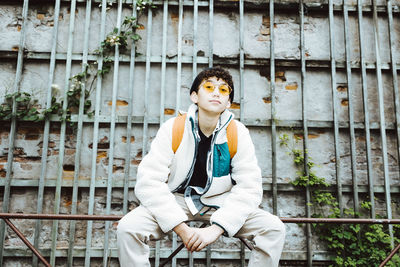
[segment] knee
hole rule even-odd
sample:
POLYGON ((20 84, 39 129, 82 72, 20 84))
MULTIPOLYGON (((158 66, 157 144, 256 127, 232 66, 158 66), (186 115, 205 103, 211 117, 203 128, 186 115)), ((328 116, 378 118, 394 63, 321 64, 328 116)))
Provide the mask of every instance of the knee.
POLYGON ((130 214, 126 214, 118 223, 117 228, 117 234, 118 238, 123 238, 125 237, 134 235, 138 233, 140 231, 139 230, 137 226, 136 218, 134 216, 130 216, 130 214))

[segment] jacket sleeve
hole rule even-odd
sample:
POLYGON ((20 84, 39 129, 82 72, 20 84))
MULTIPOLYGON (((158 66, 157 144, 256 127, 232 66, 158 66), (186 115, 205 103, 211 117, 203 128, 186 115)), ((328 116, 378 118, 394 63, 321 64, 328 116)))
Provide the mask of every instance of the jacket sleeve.
POLYGON ((180 223, 188 219, 186 214, 176 201, 167 184, 168 178, 170 172, 169 168, 174 155, 172 148, 172 126, 174 119, 170 119, 162 125, 151 145, 151 148, 149 152, 143 159, 139 165, 137 176, 137 182, 135 188, 135 193, 141 204, 149 210, 155 218, 163 232, 167 232, 171 230, 180 223))
POLYGON ((236 155, 232 158, 231 167, 232 165, 231 177, 236 183, 228 194, 229 194, 220 208, 214 212, 210 219, 211 223, 221 226, 230 237, 234 236, 241 228, 250 214, 255 210, 256 210, 261 202, 263 193, 262 186, 262 180, 261 171, 258 165, 254 147, 248 129, 241 123, 237 122, 238 132, 238 146, 236 155))

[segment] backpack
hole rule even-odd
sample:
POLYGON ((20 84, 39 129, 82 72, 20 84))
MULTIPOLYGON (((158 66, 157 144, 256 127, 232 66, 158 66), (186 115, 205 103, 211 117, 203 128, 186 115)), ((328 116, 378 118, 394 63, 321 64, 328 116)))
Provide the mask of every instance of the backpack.
MULTIPOLYGON (((185 122, 187 113, 182 115, 178 115, 174 120, 173 127, 172 132, 173 130, 172 137, 172 148, 175 154, 179 147, 183 137, 184 129, 185 122)), ((234 120, 230 120, 232 121, 228 124, 226 131, 227 131, 227 141, 231 160, 234 157, 237 151, 237 145, 238 141, 237 128, 236 124, 234 120)))

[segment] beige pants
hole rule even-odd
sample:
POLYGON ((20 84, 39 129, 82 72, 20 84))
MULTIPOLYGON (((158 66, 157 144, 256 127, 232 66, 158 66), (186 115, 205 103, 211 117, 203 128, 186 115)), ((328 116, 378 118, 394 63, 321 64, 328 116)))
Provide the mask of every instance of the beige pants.
MULTIPOLYGON (((124 216, 119 222, 117 232, 119 259, 121 267, 143 267, 150 266, 149 259, 149 254, 150 250, 147 244, 149 240, 156 240, 160 239, 165 235, 162 231, 149 211, 144 206, 139 206, 124 216)), ((249 216, 242 227, 235 236, 245 238, 251 240, 255 245, 250 257, 249 266, 254 267, 258 266, 263 267, 270 267, 278 266, 284 243, 285 233, 285 229, 284 225, 279 218, 262 209, 258 209, 249 216)), ((176 200, 184 210, 188 216, 190 220, 208 221, 214 210, 211 210, 202 216, 199 214, 193 216, 187 207, 182 194, 176 194, 176 200)))

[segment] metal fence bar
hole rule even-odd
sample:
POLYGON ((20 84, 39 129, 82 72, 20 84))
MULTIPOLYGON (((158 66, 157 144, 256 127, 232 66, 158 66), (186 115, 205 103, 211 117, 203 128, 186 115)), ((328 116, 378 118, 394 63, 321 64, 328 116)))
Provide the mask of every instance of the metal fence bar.
POLYGON ((147 35, 146 42, 146 69, 145 78, 144 101, 144 110, 143 131, 143 135, 142 154, 143 158, 147 153, 148 131, 149 104, 149 95, 148 97, 149 91, 150 78, 151 66, 151 43, 152 21, 152 9, 148 7, 147 35))
MULTIPOLYGON (((93 126, 93 139, 92 152, 91 173, 89 189, 88 215, 93 215, 94 211, 94 201, 96 185, 96 179, 97 157, 98 144, 99 128, 99 120, 101 105, 102 76, 98 74, 97 77, 96 85, 95 112, 93 126)), ((93 222, 88 220, 87 225, 86 243, 85 258, 85 267, 89 267, 90 265, 91 252, 92 244, 92 230, 93 222)), ((107 4, 106 0, 102 0, 101 18, 100 33, 100 42, 104 39, 105 35, 105 28, 106 12, 107 4)), ((98 58, 97 63, 98 68, 97 69, 98 73, 103 67, 103 57, 101 54, 98 58)))
POLYGON ((244 67, 244 0, 240 0, 239 5, 239 58, 240 56, 239 63, 239 67, 240 89, 240 100, 239 104, 240 108, 240 119, 243 123, 244 119, 244 67))
POLYGON ((335 160, 336 174, 337 190, 337 194, 339 206, 341 217, 343 216, 343 199, 342 195, 341 170, 341 162, 339 145, 340 141, 339 136, 339 125, 337 111, 337 104, 336 81, 336 70, 335 55, 335 51, 334 40, 335 42, 334 28, 335 22, 334 24, 333 7, 333 1, 329 0, 329 16, 330 52, 331 74, 331 79, 332 101, 333 118, 334 126, 334 140, 335 160))
POLYGON ((160 92, 161 90, 160 99, 160 126, 165 120, 165 92, 166 62, 167 39, 168 19, 168 0, 165 0, 163 6, 163 27, 162 52, 161 73, 161 87, 160 92))
POLYGON ((351 66, 350 59, 351 61, 350 41, 348 27, 348 9, 346 4, 344 0, 343 6, 344 28, 345 39, 344 37, 345 45, 346 69, 347 85, 348 99, 349 103, 348 108, 349 124, 350 142, 351 164, 352 174, 353 192, 354 206, 354 210, 357 214, 359 210, 358 185, 356 161, 356 147, 354 126, 353 91, 351 66))
MULTIPOLYGON (((70 20, 68 36, 68 47, 67 56, 65 77, 64 90, 63 107, 62 108, 63 112, 60 133, 59 158, 58 162, 57 177, 57 183, 55 192, 54 213, 58 215, 60 208, 61 196, 61 192, 63 172, 64 156, 65 147, 66 129, 67 123, 66 119, 67 101, 67 93, 69 89, 71 72, 72 58, 72 52, 74 33, 75 16, 76 6, 76 0, 72 0, 70 8, 70 20)), ((51 247, 50 264, 54 267, 56 260, 56 249, 58 230, 58 220, 52 222, 53 224, 51 234, 51 247)))
POLYGON ((178 33, 178 40, 177 55, 178 59, 177 66, 177 72, 176 103, 176 108, 175 113, 177 116, 181 105, 181 85, 182 65, 182 37, 183 17, 183 1, 179 1, 179 12, 178 33))
MULTIPOLYGON (((133 100, 134 83, 135 81, 134 77, 135 71, 136 43, 132 42, 131 52, 131 56, 129 72, 128 101, 128 108, 127 123, 126 138, 127 150, 125 160, 124 173, 123 210, 124 214, 128 213, 128 204, 129 182, 130 171, 131 159, 131 148, 132 126, 133 100)), ((136 3, 135 1, 132 7, 132 16, 137 18, 136 3)))
MULTIPOLYGON (((305 42, 304 37, 304 5, 303 0, 300 0, 299 12, 300 20, 300 48, 301 70, 301 78, 302 100, 302 108, 303 130, 303 139, 304 161, 304 171, 306 176, 309 177, 308 162, 308 132, 307 105, 306 100, 307 96, 307 92, 305 84, 306 76, 305 42)), ((313 266, 312 265, 312 261, 311 232, 311 228, 309 224, 306 225, 306 233, 307 255, 307 263, 309 267, 313 266)), ((306 204, 305 202, 306 217, 311 217, 311 212, 309 204, 310 202, 310 190, 308 185, 306 188, 305 196, 306 204)))
MULTIPOLYGON (((12 98, 12 114, 10 131, 9 138, 9 145, 7 158, 7 162, 6 173, 3 197, 2 210, 4 212, 9 212, 10 194, 12 176, 13 158, 14 151, 16 130, 17 118, 16 119, 17 103, 14 95, 12 98)), ((16 74, 13 86, 13 93, 19 92, 22 75, 23 67, 23 60, 25 43, 26 35, 26 23, 27 19, 28 11, 29 0, 24 0, 22 12, 22 22, 20 38, 18 49, 18 56, 17 61, 16 74)), ((3 260, 4 243, 6 234, 5 231, 5 225, 3 221, 0 224, 0 266, 2 266, 3 260)))
POLYGON ((193 11, 193 57, 192 70, 192 74, 193 80, 194 80, 197 74, 197 45, 198 25, 198 0, 194 0, 193 11))
MULTIPOLYGON (((78 192, 78 182, 80 171, 81 148, 82 144, 83 122, 84 105, 85 101, 86 89, 86 83, 84 82, 81 86, 80 98, 79 109, 79 115, 76 146, 75 153, 74 173, 73 184, 72 201, 71 210, 71 214, 76 214, 77 210, 78 192)), ((87 58, 88 54, 89 32, 90 25, 91 7, 91 0, 87 0, 86 11, 85 29, 84 38, 83 52, 82 65, 82 73, 86 70, 88 61, 87 58)), ((73 266, 73 253, 75 242, 75 233, 76 225, 75 221, 70 222, 69 243, 67 263, 67 266, 73 266)), ((86 81, 86 74, 84 81, 86 81)))
POLYGON ((209 3, 209 48, 208 63, 209 67, 212 67, 213 65, 213 43, 214 37, 213 39, 214 27, 213 19, 214 15, 214 0, 210 0, 209 3))
MULTIPOLYGON (((117 221, 121 219, 124 215, 95 215, 77 214, 73 215, 69 214, 41 214, 7 213, 0 213, 0 219, 29 219, 52 220, 77 220, 100 221, 117 221)), ((336 224, 379 224, 383 225, 390 224, 400 224, 400 219, 382 219, 360 218, 313 218, 297 217, 293 218, 289 217, 280 217, 280 220, 284 223, 313 223, 336 224)))
MULTIPOLYGON (((37 213, 42 213, 43 207, 44 188, 45 184, 45 179, 47 167, 47 156, 49 144, 50 121, 48 116, 45 117, 45 122, 42 145, 41 166, 41 171, 39 180, 37 202, 37 213)), ((60 12, 60 0, 57 0, 55 4, 54 13, 54 24, 52 40, 51 56, 50 63, 48 81, 47 90, 46 105, 46 109, 49 109, 51 107, 52 97, 52 86, 54 78, 55 63, 55 59, 57 47, 58 31, 58 20, 60 12)), ((34 246, 39 248, 39 241, 41 230, 41 221, 37 220, 35 225, 34 240, 34 246)), ((38 267, 38 258, 33 255, 32 262, 32 267, 38 267)))
POLYGON ((276 139, 276 105, 275 82, 275 48, 274 25, 274 1, 270 0, 269 12, 270 22, 270 81, 271 103, 271 138, 272 160, 272 184, 273 206, 273 214, 278 215, 278 204, 277 195, 278 191, 277 184, 277 172, 276 139))
MULTIPOLYGON (((383 85, 381 68, 380 47, 380 43, 378 23, 377 5, 376 0, 373 0, 373 14, 374 28, 373 26, 374 34, 375 51, 376 59, 376 70, 378 90, 379 111, 380 123, 381 144, 382 148, 382 153, 384 173, 385 198, 386 206, 387 216, 390 220, 392 217, 391 201, 390 188, 390 182, 388 165, 387 146, 386 132, 384 104, 384 100, 383 85)), ((389 233, 391 237, 391 243, 392 249, 394 246, 393 227, 389 226, 389 233)))
POLYGON ((372 168, 371 155, 370 130, 369 114, 368 105, 368 98, 367 77, 365 65, 366 64, 365 59, 364 36, 362 22, 363 22, 362 5, 362 0, 358 0, 357 4, 358 14, 358 28, 359 32, 360 54, 360 59, 362 82, 363 101, 364 117, 365 132, 366 144, 367 168, 368 172, 369 194, 369 199, 371 203, 371 217, 375 219, 375 210, 374 187, 374 181, 372 168))
MULTIPOLYGON (((106 214, 110 214, 111 210, 112 193, 113 185, 113 174, 114 154, 115 134, 115 130, 116 122, 115 124, 116 112, 116 108, 118 92, 119 82, 118 84, 119 64, 119 56, 120 52, 118 43, 115 46, 114 66, 113 79, 112 100, 112 104, 110 130, 110 137, 108 169, 107 185, 106 204, 106 214)), ((109 246, 109 234, 110 222, 106 220, 105 227, 104 241, 103 260, 103 266, 107 266, 107 262, 109 254, 108 248, 109 246)), ((117 34, 119 35, 121 30, 122 10, 122 0, 119 0, 118 3, 117 26, 118 31, 117 34)))
MULTIPOLYGON (((397 77, 398 77, 396 68, 395 49, 394 30, 393 25, 392 4, 392 0, 387 0, 388 22, 389 30, 390 52, 391 63, 392 77, 393 89, 394 99, 395 111, 396 125, 395 127, 397 135, 397 150, 398 162, 398 166, 400 166, 400 99, 398 82, 397 77)), ((400 172, 400 167, 399 170, 400 172)))
MULTIPOLYGON (((165 120, 165 91, 166 63, 167 38, 168 20, 168 0, 166 0, 163 4, 163 25, 162 54, 161 73, 160 106, 160 122, 159 120, 160 127, 165 120)), ((161 245, 160 240, 156 241, 155 263, 155 267, 158 267, 160 263, 160 251, 161 245)))
POLYGON ((4 221, 17 235, 28 247, 33 253, 36 257, 35 258, 40 260, 45 266, 50 267, 52 267, 40 253, 38 250, 36 250, 34 246, 30 243, 28 239, 24 237, 24 236, 15 226, 9 219, 4 219, 4 221))

